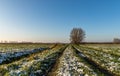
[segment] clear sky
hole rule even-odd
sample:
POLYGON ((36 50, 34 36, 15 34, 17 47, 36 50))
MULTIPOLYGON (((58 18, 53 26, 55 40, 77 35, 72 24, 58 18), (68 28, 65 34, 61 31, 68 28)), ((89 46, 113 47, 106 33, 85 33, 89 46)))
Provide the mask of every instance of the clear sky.
POLYGON ((69 42, 69 38, 70 32, 73 27, 81 27, 86 33, 86 37, 85 41, 112 41, 114 37, 120 38, 120 0, 0 0, 0 40, 15 41, 31 41, 38 42, 36 41, 43 42, 69 42))

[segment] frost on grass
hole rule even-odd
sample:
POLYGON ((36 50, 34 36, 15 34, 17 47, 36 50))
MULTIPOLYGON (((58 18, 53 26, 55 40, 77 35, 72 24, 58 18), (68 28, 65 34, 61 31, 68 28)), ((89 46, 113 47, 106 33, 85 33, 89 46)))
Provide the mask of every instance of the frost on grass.
POLYGON ((31 55, 28 57, 23 58, 18 61, 13 62, 8 64, 5 64, 0 66, 0 75, 7 76, 34 76, 38 75, 36 76, 41 76, 45 75, 46 72, 55 60, 53 59, 56 59, 60 51, 61 46, 58 46, 50 50, 46 50, 42 52, 31 55))
POLYGON ((64 52, 60 59, 59 58, 60 63, 58 64, 58 68, 57 69, 53 74, 53 75, 60 76, 97 76, 95 72, 89 67, 85 64, 84 65, 84 61, 76 56, 74 50, 73 51, 72 47, 68 47, 64 52))
POLYGON ((28 50, 16 52, 12 52, 0 53, 0 64, 2 64, 4 62, 11 61, 13 59, 27 55, 32 54, 38 52, 39 52, 46 49, 47 48, 40 48, 38 49, 28 50))
POLYGON ((80 47, 77 46, 77 48, 81 49, 81 50, 86 56, 94 61, 102 67, 107 70, 115 74, 120 75, 120 56, 117 55, 119 54, 111 53, 112 50, 113 52, 115 51, 111 49, 111 50, 109 49, 111 51, 107 51, 103 49, 102 50, 98 49, 100 50, 96 49, 98 50, 92 48, 82 47, 84 46, 80 47))

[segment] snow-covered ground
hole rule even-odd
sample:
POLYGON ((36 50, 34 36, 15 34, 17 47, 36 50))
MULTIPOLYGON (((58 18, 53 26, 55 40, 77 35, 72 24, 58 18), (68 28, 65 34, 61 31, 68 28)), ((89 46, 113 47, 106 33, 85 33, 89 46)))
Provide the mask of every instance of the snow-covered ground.
POLYGON ((44 52, 34 54, 29 57, 25 57, 21 59, 18 61, 13 62, 8 64, 1 65, 0 68, 0 75, 11 76, 35 76, 36 72, 37 74, 40 73, 42 74, 40 76, 44 74, 44 71, 48 70, 48 69, 51 65, 53 61, 56 61, 53 59, 58 58, 55 56, 58 56, 57 53, 58 52, 61 50, 59 49, 63 47, 61 46, 56 46, 55 48, 48 50, 42 51, 44 52))
POLYGON ((86 64, 85 64, 83 60, 75 55, 75 52, 71 46, 69 46, 64 52, 62 56, 60 57, 59 62, 57 69, 57 71, 56 69, 54 73, 53 71, 53 75, 56 76, 97 76, 97 74, 92 70, 94 69, 92 69, 86 64))
POLYGON ((19 57, 27 55, 41 51, 46 49, 48 48, 38 48, 40 49, 35 49, 22 51, 16 52, 12 52, 0 53, 0 64, 6 61, 11 61, 11 59, 13 59, 14 57, 14 59, 19 57))
POLYGON ((82 52, 89 58, 90 58, 98 64, 102 66, 104 68, 112 72, 113 73, 120 75, 120 56, 109 53, 108 51, 106 52, 102 50, 101 51, 87 48, 83 47, 85 48, 81 47, 77 47, 80 49, 81 49, 82 52))

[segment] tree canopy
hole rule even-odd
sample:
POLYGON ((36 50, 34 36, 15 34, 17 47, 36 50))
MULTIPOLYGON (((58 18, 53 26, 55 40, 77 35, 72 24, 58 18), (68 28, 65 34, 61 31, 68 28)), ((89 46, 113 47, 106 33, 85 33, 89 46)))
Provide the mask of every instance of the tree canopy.
POLYGON ((70 35, 70 39, 71 43, 75 43, 76 44, 80 43, 84 40, 85 36, 85 33, 83 29, 81 28, 73 28, 71 31, 70 35))

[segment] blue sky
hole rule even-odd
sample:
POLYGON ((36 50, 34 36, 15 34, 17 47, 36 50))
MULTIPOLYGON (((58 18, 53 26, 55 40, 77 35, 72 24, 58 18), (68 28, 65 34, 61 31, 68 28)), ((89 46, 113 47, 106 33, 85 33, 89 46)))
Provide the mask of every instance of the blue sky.
POLYGON ((81 27, 86 33, 86 37, 85 41, 101 41, 99 42, 106 41, 112 41, 114 37, 115 38, 120 38, 120 30, 119 32, 120 26, 120 0, 0 0, 0 40, 15 41, 24 41, 43 42, 69 42, 69 38, 70 32, 73 27, 81 27))

